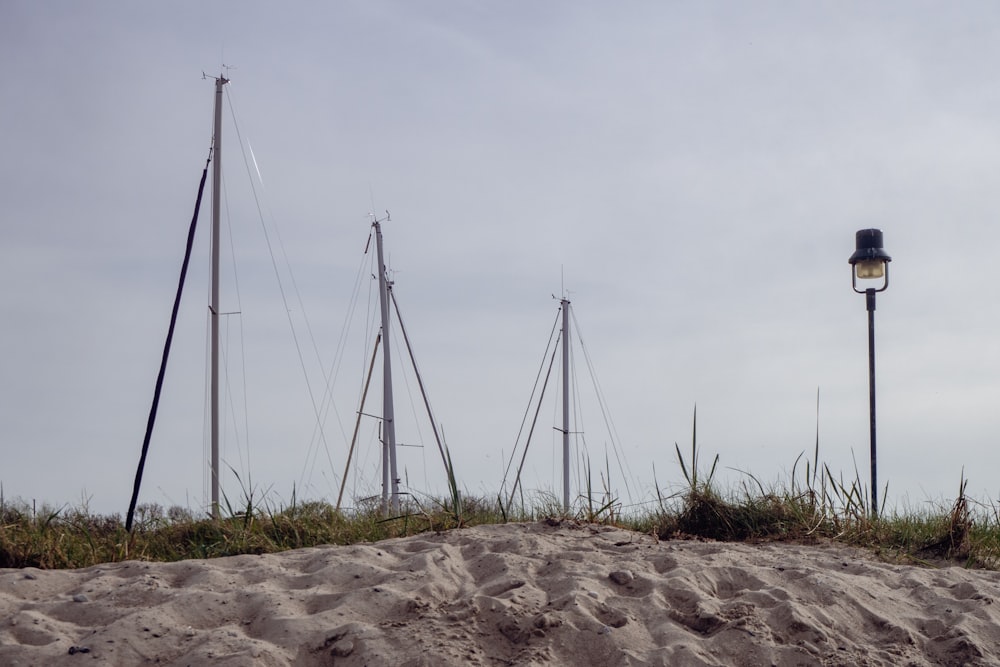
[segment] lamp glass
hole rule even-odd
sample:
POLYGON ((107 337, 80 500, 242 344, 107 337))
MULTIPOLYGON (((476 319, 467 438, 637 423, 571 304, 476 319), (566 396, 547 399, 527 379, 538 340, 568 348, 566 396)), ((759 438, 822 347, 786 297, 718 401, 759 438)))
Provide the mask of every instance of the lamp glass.
POLYGON ((881 259, 869 259, 857 261, 855 265, 856 274, 858 279, 873 279, 885 277, 885 261, 881 259))

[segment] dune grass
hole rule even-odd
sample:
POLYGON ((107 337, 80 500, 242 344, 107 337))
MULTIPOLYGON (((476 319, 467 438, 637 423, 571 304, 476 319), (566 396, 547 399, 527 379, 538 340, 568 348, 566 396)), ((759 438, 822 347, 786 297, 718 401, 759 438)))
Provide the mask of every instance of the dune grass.
POLYGON ((223 519, 196 516, 185 508, 140 505, 132 533, 126 531, 121 516, 96 516, 83 507, 44 508, 39 511, 24 502, 0 500, 0 567, 75 568, 125 560, 172 561, 246 554, 260 554, 328 544, 343 545, 478 525, 556 518, 609 525, 654 535, 660 539, 708 539, 726 541, 829 541, 869 549, 887 560, 929 566, 944 564, 1000 569, 1000 507, 974 501, 966 496, 967 481, 961 477, 954 502, 931 509, 889 513, 871 511, 867 491, 857 474, 847 482, 820 463, 818 443, 812 459, 795 461, 788 483, 767 487, 748 473, 738 487, 722 492, 714 481, 718 455, 706 470, 701 469, 695 429, 689 457, 675 444, 675 452, 685 483, 681 490, 667 495, 656 484, 655 497, 636 511, 625 511, 612 492, 603 473, 600 490, 591 483, 589 465, 583 491, 570 515, 565 514, 556 496, 540 494, 509 507, 499 498, 475 498, 461 493, 453 471, 449 472, 449 498, 435 499, 407 497, 398 516, 385 516, 376 501, 362 501, 357 508, 342 512, 325 502, 292 500, 288 505, 275 505, 248 492, 236 508, 227 502, 223 519))
POLYGON ((93 515, 84 508, 45 509, 38 513, 22 503, 6 503, 0 510, 0 567, 74 568, 125 560, 171 561, 245 554, 261 554, 326 544, 353 544, 476 525, 555 518, 612 525, 653 535, 663 540, 696 538, 729 541, 830 541, 872 549, 880 558, 925 565, 947 562, 970 567, 1000 568, 1000 519, 995 506, 971 508, 963 482, 951 507, 873 518, 854 491, 828 479, 826 488, 762 489, 748 486, 723 495, 707 479, 679 494, 659 498, 650 509, 636 514, 623 513, 605 491, 596 501, 583 498, 576 512, 566 517, 556 499, 539 496, 530 509, 506 510, 494 500, 464 497, 458 513, 449 498, 433 502, 430 507, 404 501, 401 515, 384 517, 377 506, 343 513, 326 502, 305 502, 282 508, 257 507, 216 520, 193 516, 189 511, 175 507, 166 512, 157 505, 143 505, 131 535, 125 531, 122 517, 93 515))

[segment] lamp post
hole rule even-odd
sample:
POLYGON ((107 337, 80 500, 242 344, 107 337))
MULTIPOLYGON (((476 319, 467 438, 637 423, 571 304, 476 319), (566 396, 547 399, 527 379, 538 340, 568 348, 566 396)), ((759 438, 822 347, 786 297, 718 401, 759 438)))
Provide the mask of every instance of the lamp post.
POLYGON ((868 319, 870 421, 870 452, 872 517, 878 516, 877 488, 876 419, 874 317, 876 293, 887 290, 888 284, 888 263, 892 260, 883 247, 883 233, 877 229, 864 229, 856 232, 856 249, 849 259, 852 269, 852 285, 855 292, 866 295, 868 319), (882 279, 882 286, 858 289, 858 279, 864 281, 882 279))

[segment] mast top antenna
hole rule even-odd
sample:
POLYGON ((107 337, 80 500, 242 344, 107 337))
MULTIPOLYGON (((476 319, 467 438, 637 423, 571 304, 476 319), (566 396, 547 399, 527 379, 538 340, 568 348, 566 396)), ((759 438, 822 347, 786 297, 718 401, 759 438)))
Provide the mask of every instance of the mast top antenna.
POLYGON ((223 64, 222 69, 224 70, 224 74, 220 74, 219 76, 209 76, 203 69, 202 74, 203 80, 210 78, 222 83, 222 84, 226 84, 230 82, 230 78, 228 78, 229 70, 237 68, 235 66, 227 65, 223 64))

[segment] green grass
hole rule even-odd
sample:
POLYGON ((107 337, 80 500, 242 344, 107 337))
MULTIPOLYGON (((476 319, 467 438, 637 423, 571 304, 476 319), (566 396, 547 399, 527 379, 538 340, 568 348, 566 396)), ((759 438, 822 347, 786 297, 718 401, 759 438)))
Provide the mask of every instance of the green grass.
POLYGON ((0 513, 0 567, 74 568, 125 560, 171 561, 245 554, 261 554, 326 544, 351 544, 470 526, 558 517, 607 524, 654 535, 663 540, 699 538, 747 542, 763 541, 834 542, 872 549, 880 557, 894 561, 928 565, 946 561, 964 566, 1000 569, 1000 523, 996 507, 977 505, 965 497, 963 481, 956 501, 950 506, 872 518, 852 488, 844 488, 839 481, 827 480, 827 488, 764 489, 753 483, 723 495, 707 479, 681 493, 658 499, 651 508, 637 513, 622 512, 603 490, 596 503, 581 497, 576 514, 564 517, 558 499, 539 494, 530 510, 511 514, 494 501, 464 497, 458 513, 452 498, 419 503, 411 499, 399 516, 383 517, 378 508, 343 513, 324 502, 306 502, 279 509, 257 507, 216 520, 195 517, 179 507, 166 512, 156 505, 142 505, 132 535, 126 532, 120 516, 96 516, 81 508, 44 509, 37 513, 24 504, 5 504, 0 513))
POLYGON ((165 511, 159 505, 140 505, 132 533, 126 532, 121 516, 95 516, 84 507, 36 508, 25 503, 5 501, 0 492, 0 567, 74 568, 125 560, 171 561, 245 554, 261 554, 326 544, 343 545, 478 525, 537 520, 554 517, 606 524, 657 536, 661 540, 700 538, 747 542, 767 541, 832 542, 871 549, 879 558, 927 566, 943 563, 1000 570, 1000 508, 967 498, 964 475, 960 478, 954 502, 900 512, 871 511, 868 492, 858 476, 845 480, 820 463, 818 443, 811 459, 795 461, 788 482, 767 486, 748 473, 737 487, 721 491, 714 480, 719 457, 704 471, 700 464, 695 425, 689 458, 675 444, 674 451, 686 486, 668 495, 655 483, 655 498, 634 508, 623 508, 609 485, 610 474, 600 473, 600 489, 594 488, 588 461, 583 491, 571 516, 564 516, 559 498, 543 492, 506 507, 501 497, 489 499, 462 495, 453 470, 449 470, 449 498, 407 497, 398 516, 383 516, 377 502, 360 502, 360 509, 339 512, 329 503, 292 501, 288 506, 273 506, 253 488, 236 504, 225 503, 226 516, 215 521, 176 506, 165 511))

